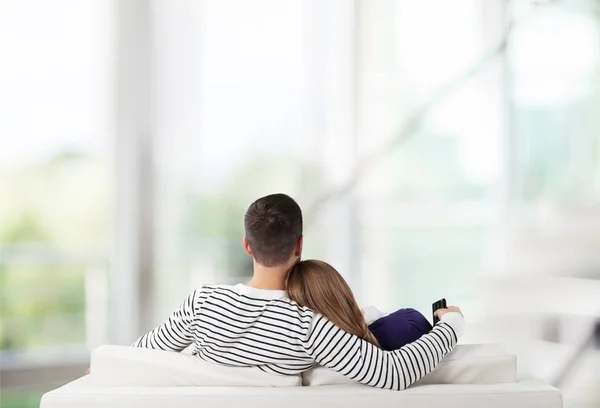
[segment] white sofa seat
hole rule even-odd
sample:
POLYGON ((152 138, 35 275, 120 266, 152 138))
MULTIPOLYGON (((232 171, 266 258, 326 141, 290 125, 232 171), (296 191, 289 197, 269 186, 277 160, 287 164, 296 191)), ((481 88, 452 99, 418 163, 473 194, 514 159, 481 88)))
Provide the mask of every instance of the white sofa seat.
POLYGON ((74 381, 43 396, 40 408, 153 408, 166 407, 189 408, 282 408, 307 408, 328 407, 361 408, 369 407, 436 408, 562 408, 562 397, 557 389, 534 380, 527 380, 509 384, 483 384, 469 385, 461 384, 425 385, 415 386, 400 392, 375 389, 360 385, 344 385, 309 387, 101 387, 93 386, 91 377, 87 376, 74 381))

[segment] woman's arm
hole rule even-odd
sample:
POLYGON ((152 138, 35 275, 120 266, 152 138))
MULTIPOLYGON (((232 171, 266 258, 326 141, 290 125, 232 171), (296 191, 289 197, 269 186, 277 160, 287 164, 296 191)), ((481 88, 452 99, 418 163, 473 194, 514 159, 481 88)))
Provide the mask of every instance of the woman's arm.
POLYGON ((394 351, 384 351, 357 336, 348 333, 340 329, 321 315, 317 315, 314 320, 305 345, 308 354, 318 363, 339 372, 345 376, 361 383, 375 387, 396 390, 403 390, 432 371, 439 363, 455 346, 458 338, 462 334, 464 319, 459 312, 448 312, 443 315, 440 322, 436 324, 430 333, 426 334, 416 341, 394 351))
POLYGON ((201 290, 194 290, 185 300, 178 309, 171 314, 167 321, 141 337, 131 345, 134 347, 147 348, 174 351, 182 351, 193 342, 193 334, 191 329, 191 325, 198 308, 203 297, 200 296, 201 290))

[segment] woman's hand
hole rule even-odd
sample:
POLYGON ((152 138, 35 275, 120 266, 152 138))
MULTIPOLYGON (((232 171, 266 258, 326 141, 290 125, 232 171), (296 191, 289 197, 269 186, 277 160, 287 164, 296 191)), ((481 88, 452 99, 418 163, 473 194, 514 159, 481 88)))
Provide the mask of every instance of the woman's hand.
POLYGON ((462 312, 459 307, 455 306, 448 306, 450 307, 438 309, 434 313, 434 315, 441 319, 442 316, 447 313, 452 312, 456 312, 462 315, 463 315, 462 312))
POLYGON ((85 371, 84 375, 86 375, 90 374, 90 368, 89 368, 85 371))

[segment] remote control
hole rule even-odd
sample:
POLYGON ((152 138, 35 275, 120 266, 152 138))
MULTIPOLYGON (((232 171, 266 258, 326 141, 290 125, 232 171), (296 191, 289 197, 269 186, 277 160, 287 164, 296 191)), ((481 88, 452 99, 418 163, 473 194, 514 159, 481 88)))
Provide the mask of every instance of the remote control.
MULTIPOLYGON (((432 312, 435 313, 435 311, 441 308, 446 308, 447 306, 446 300, 447 299, 443 298, 438 301, 432 304, 432 312)), ((433 324, 435 325, 439 320, 439 318, 438 317, 434 315, 433 318, 433 324)))

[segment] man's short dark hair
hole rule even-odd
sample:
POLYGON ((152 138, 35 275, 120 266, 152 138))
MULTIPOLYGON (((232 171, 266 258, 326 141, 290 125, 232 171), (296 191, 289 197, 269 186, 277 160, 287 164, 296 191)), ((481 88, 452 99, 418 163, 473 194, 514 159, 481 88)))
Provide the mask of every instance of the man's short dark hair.
POLYGON ((244 221, 246 237, 255 260, 264 266, 271 267, 283 264, 289 260, 298 241, 302 234, 303 224, 301 208, 289 195, 279 193, 266 196, 259 199, 252 203, 246 212, 244 221))

